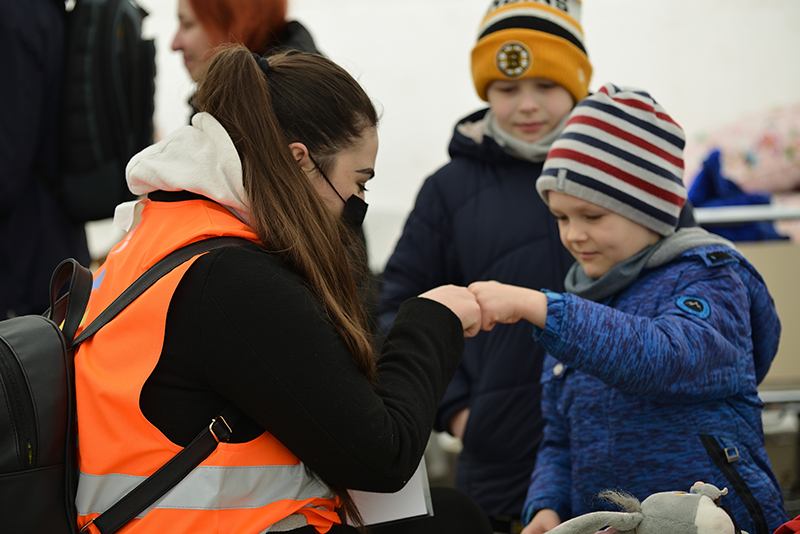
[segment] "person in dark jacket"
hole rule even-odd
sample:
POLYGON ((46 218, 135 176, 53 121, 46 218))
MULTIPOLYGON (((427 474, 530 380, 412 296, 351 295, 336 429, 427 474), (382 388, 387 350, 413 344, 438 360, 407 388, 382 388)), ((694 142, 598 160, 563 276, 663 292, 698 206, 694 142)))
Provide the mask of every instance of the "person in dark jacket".
POLYGON ((0 46, 3 51, 3 82, 0 86, 0 96, 5 104, 0 123, 0 259, 0 319, 33 313, 42 314, 49 305, 49 283, 52 272, 63 259, 71 257, 88 266, 90 258, 83 224, 68 221, 47 184, 59 172, 57 132, 65 48, 65 8, 63 0, 32 0, 28 1, 0 0, 0 46))
POLYGON ((482 307, 482 329, 524 318, 534 324, 533 334, 549 353, 542 372, 545 431, 523 512, 524 534, 541 534, 555 528, 560 522, 592 511, 614 510, 597 495, 605 489, 620 489, 638 498, 704 481, 729 491, 722 501, 744 532, 768 534, 789 519, 765 449, 757 385, 763 380, 777 351, 781 329, 774 303, 761 276, 730 242, 700 228, 676 228, 687 193, 682 181, 684 132, 647 92, 608 84, 575 107, 560 137, 553 143, 536 188, 557 219, 562 242, 577 260, 565 278, 566 293, 515 287, 495 282, 480 282, 470 286, 482 307))
MULTIPOLYGON (((458 122, 449 148, 451 161, 425 181, 395 249, 385 268, 379 313, 381 328, 386 331, 404 299, 447 282, 464 286, 478 280, 493 279, 528 287, 552 287, 562 289, 563 279, 573 260, 559 242, 556 222, 536 193, 535 184, 551 142, 558 135, 573 104, 587 95, 592 69, 583 46, 577 2, 566 2, 561 9, 534 2, 496 2, 483 21, 478 42, 472 52, 472 73, 478 95, 490 105, 458 122)), ((543 427, 539 406, 541 388, 539 381, 544 352, 530 337, 530 324, 508 325, 468 340, 461 364, 447 391, 437 418, 436 429, 450 432, 464 440, 458 460, 455 486, 472 496, 492 518, 495 530, 509 532, 518 522, 543 427)))

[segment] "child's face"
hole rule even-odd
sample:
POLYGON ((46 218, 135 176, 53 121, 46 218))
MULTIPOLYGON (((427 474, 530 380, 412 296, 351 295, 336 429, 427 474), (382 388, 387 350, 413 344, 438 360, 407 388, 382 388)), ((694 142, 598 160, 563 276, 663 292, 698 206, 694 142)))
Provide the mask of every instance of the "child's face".
POLYGON ((571 195, 552 190, 547 192, 550 210, 557 218, 561 242, 581 265, 588 276, 596 279, 607 273, 613 266, 633 256, 648 246, 657 243, 663 236, 623 216, 597 205, 571 195))
POLYGON ((487 90, 488 101, 499 126, 506 132, 528 143, 537 141, 553 130, 574 106, 573 98, 563 86, 547 78, 528 78, 517 80, 495 80, 490 83, 487 90))

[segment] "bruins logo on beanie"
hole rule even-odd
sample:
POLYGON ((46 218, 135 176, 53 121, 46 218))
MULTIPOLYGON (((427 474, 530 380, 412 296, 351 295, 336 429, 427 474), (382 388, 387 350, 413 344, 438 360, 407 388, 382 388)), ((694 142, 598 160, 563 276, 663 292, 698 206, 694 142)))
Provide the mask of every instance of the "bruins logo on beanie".
POLYGON ((490 82, 496 80, 511 80, 529 78, 548 78, 564 86, 576 102, 587 96, 592 70, 583 41, 583 31, 580 25, 581 0, 494 0, 480 27, 478 40, 472 52, 472 72, 476 91, 481 99, 487 100, 487 89, 490 82))

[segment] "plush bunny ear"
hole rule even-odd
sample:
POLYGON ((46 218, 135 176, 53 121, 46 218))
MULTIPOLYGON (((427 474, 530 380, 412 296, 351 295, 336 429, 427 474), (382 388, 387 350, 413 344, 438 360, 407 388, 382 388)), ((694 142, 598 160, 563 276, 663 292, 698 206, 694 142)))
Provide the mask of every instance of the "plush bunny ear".
POLYGON ((608 526, 615 528, 621 533, 634 531, 643 518, 643 514, 636 512, 632 513, 616 512, 593 512, 569 520, 561 524, 557 527, 549 531, 548 534, 594 534, 603 527, 608 526))
POLYGON ((716 502, 720 497, 727 495, 728 491, 728 488, 719 489, 715 486, 711 484, 705 483, 696 483, 690 490, 690 494, 697 494, 704 495, 708 496, 711 500, 716 502))

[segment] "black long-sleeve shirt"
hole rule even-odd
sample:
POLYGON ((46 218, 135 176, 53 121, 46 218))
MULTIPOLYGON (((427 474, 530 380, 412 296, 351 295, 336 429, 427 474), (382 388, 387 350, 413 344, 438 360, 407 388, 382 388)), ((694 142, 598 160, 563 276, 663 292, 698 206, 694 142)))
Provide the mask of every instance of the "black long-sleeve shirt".
POLYGON ((145 416, 171 440, 184 446, 231 401, 252 419, 238 424, 233 441, 249 441, 267 430, 328 484, 369 491, 398 491, 414 472, 424 452, 438 405, 463 351, 462 324, 451 311, 437 302, 416 297, 402 306, 378 361, 378 385, 374 389, 352 360, 348 350, 320 304, 300 278, 276 257, 253 245, 215 250, 197 259, 184 275, 171 301, 167 317, 165 340, 160 361, 144 386, 139 403, 145 416))

